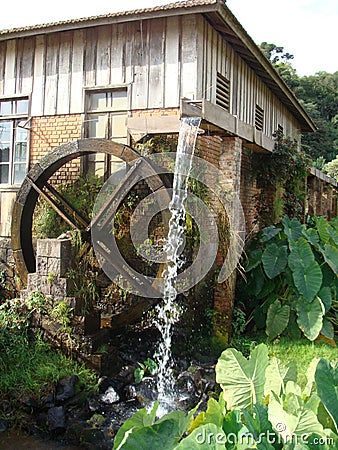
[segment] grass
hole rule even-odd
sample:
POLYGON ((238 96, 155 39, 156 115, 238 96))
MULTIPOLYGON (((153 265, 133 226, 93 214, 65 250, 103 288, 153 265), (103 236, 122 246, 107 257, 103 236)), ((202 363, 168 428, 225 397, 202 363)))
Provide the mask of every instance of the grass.
POLYGON ((336 347, 324 342, 312 342, 306 339, 291 340, 289 337, 282 337, 272 342, 267 342, 265 335, 262 334, 255 337, 241 336, 233 339, 231 346, 242 352, 247 358, 252 349, 258 344, 262 342, 266 343, 269 349, 269 356, 278 358, 285 366, 291 363, 296 365, 298 377, 298 384, 304 388, 307 380, 306 373, 310 363, 315 358, 323 358, 328 360, 332 363, 338 361, 338 352, 336 347))
POLYGON ((54 393, 55 385, 61 378, 76 374, 79 378, 78 389, 86 393, 95 387, 97 377, 95 373, 61 353, 56 351, 47 343, 43 341, 38 331, 31 327, 32 312, 43 304, 43 298, 36 295, 24 303, 18 299, 2 300, 0 304, 0 418, 4 419, 19 428, 26 400, 32 399, 35 403, 40 404, 44 396, 54 393))

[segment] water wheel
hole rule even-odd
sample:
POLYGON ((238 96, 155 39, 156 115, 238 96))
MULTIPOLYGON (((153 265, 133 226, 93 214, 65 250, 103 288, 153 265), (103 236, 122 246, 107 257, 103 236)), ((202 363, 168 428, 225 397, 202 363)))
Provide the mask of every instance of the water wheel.
MULTIPOLYGON (((68 162, 79 157, 96 153, 103 153, 117 157, 126 163, 127 169, 125 177, 121 183, 115 190, 107 201, 107 205, 112 202, 119 203, 123 201, 124 197, 123 192, 133 187, 144 176, 144 170, 148 173, 150 178, 146 182, 152 192, 162 189, 166 193, 165 184, 167 187, 169 182, 165 177, 157 175, 148 162, 140 161, 140 154, 130 147, 104 139, 83 139, 58 146, 40 160, 28 173, 17 195, 13 210, 12 221, 12 245, 17 271, 24 285, 27 283, 27 274, 36 272, 36 264, 33 246, 32 229, 34 210, 40 195, 52 207, 71 228, 80 230, 87 238, 90 244, 90 233, 92 224, 89 218, 82 217, 76 210, 50 183, 50 178, 63 166, 68 162), (142 170, 143 176, 139 175, 142 170)), ((139 304, 137 309, 140 313, 154 304, 154 299, 144 299, 144 303, 139 304)), ((114 265, 114 256, 105 255, 107 263, 114 265)), ((128 317, 135 317, 135 313, 129 311, 128 317)), ((116 270, 120 272, 124 269, 118 266, 116 270)), ((164 269, 160 268, 159 273, 164 269)))

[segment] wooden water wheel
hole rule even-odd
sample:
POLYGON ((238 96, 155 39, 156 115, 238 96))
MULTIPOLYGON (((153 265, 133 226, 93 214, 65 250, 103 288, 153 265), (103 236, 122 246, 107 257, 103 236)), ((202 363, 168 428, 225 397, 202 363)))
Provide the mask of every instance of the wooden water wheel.
MULTIPOLYGON (((33 246, 32 229, 34 210, 40 195, 52 207, 71 228, 81 230, 90 244, 90 233, 93 222, 88 218, 81 216, 76 210, 50 183, 50 178, 63 166, 68 162, 79 157, 96 153, 103 153, 117 157, 124 161, 127 167, 126 175, 120 184, 111 194, 107 200, 107 204, 102 207, 101 215, 107 206, 113 202, 122 203, 126 189, 131 189, 140 179, 144 178, 144 171, 149 177, 149 181, 145 180, 152 192, 163 189, 164 196, 169 182, 164 175, 159 176, 149 163, 141 158, 138 152, 128 146, 103 139, 82 139, 59 146, 42 158, 28 173, 17 195, 13 210, 12 223, 12 239, 13 253, 18 273, 23 283, 27 284, 27 274, 35 272, 36 264, 33 246)), ((139 313, 154 304, 154 299, 146 299, 138 308, 139 313)), ((107 263, 114 266, 114 255, 105 255, 107 263)), ((128 276, 128 273, 124 274, 123 267, 116 267, 118 272, 128 276)), ((129 315, 136 316, 130 311, 129 315)), ((94 221, 99 219, 95 216, 94 221)), ((164 269, 160 268, 159 273, 164 269)))

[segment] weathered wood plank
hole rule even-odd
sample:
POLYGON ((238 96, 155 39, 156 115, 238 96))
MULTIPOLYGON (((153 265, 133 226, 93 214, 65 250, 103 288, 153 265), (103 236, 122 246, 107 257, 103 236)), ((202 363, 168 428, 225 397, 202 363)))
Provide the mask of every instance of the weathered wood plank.
POLYGON ((6 56, 6 42, 2 42, 4 41, 0 42, 0 95, 3 95, 4 93, 4 84, 5 76, 6 56))
POLYGON ((85 44, 84 39, 84 30, 78 30, 73 33, 72 56, 71 72, 70 93, 70 112, 71 114, 83 112, 83 96, 84 74, 84 48, 85 44))
POLYGON ((164 95, 165 97, 164 104, 166 108, 175 107, 179 107, 179 91, 180 85, 179 78, 180 74, 179 69, 180 36, 179 20, 178 17, 171 17, 167 19, 165 42, 165 78, 164 95))
POLYGON ((71 56, 73 52, 72 43, 72 32, 66 32, 61 34, 60 47, 59 61, 57 101, 57 114, 68 114, 70 110, 70 104, 71 66, 71 56))
POLYGON ((45 74, 45 59, 46 55, 45 48, 46 43, 45 40, 45 36, 37 36, 35 43, 34 68, 33 73, 33 81, 34 79, 31 101, 31 116, 39 116, 43 115, 44 96, 45 74))
POLYGON ((134 36, 134 51, 133 53, 135 58, 134 69, 134 80, 132 92, 132 109, 143 109, 147 107, 148 91, 149 86, 148 83, 148 44, 148 21, 142 21, 142 20, 137 23, 134 36))
POLYGON ((11 96, 15 94, 16 82, 16 58, 17 40, 9 40, 7 42, 6 61, 5 70, 4 91, 4 95, 11 96))
POLYGON ((162 18, 152 22, 149 32, 149 87, 148 108, 160 108, 164 106, 164 64, 165 32, 165 19, 162 18))
POLYGON ((124 24, 117 24, 112 26, 111 43, 111 47, 112 49, 111 54, 110 83, 113 85, 119 85, 125 82, 125 77, 124 60, 125 56, 124 52, 125 38, 124 24))
POLYGON ((96 67, 97 59, 97 28, 93 28, 85 30, 85 40, 84 59, 84 63, 85 87, 92 87, 96 86, 96 81, 97 65, 96 67))
POLYGON ((59 33, 55 35, 49 35, 47 38, 46 67, 45 91, 44 104, 44 115, 55 115, 57 111, 56 110, 57 103, 58 85, 58 76, 59 54, 59 50, 60 38, 59 33))
POLYGON ((22 53, 21 60, 19 80, 20 80, 18 88, 16 93, 29 94, 32 92, 33 80, 34 63, 35 43, 35 37, 31 38, 32 37, 23 39, 22 53))
POLYGON ((100 86, 110 85, 110 76, 111 54, 111 49, 115 47, 112 46, 111 37, 111 25, 107 26, 103 26, 98 28, 97 56, 96 67, 97 65, 96 85, 100 86))
POLYGON ((181 67, 181 97, 185 97, 189 99, 196 100, 197 72, 197 68, 196 25, 196 15, 193 16, 182 16, 182 34, 181 67))

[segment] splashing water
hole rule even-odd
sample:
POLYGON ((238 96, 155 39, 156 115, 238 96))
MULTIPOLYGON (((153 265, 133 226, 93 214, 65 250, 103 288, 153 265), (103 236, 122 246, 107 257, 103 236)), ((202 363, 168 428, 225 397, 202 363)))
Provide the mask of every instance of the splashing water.
POLYGON ((177 294, 176 284, 178 272, 183 263, 180 254, 184 241, 185 219, 185 208, 184 203, 188 194, 188 183, 197 134, 201 119, 197 117, 184 117, 181 120, 177 149, 173 185, 173 190, 172 197, 169 208, 171 215, 167 240, 164 249, 167 255, 166 264, 166 269, 163 274, 164 283, 163 302, 157 306, 156 310, 157 316, 155 323, 161 334, 161 340, 155 355, 159 366, 157 387, 159 404, 164 413, 169 409, 175 398, 175 381, 173 375, 172 367, 173 363, 171 350, 172 328, 179 318, 179 310, 175 302, 177 294), (191 158, 186 158, 187 154, 191 158))

